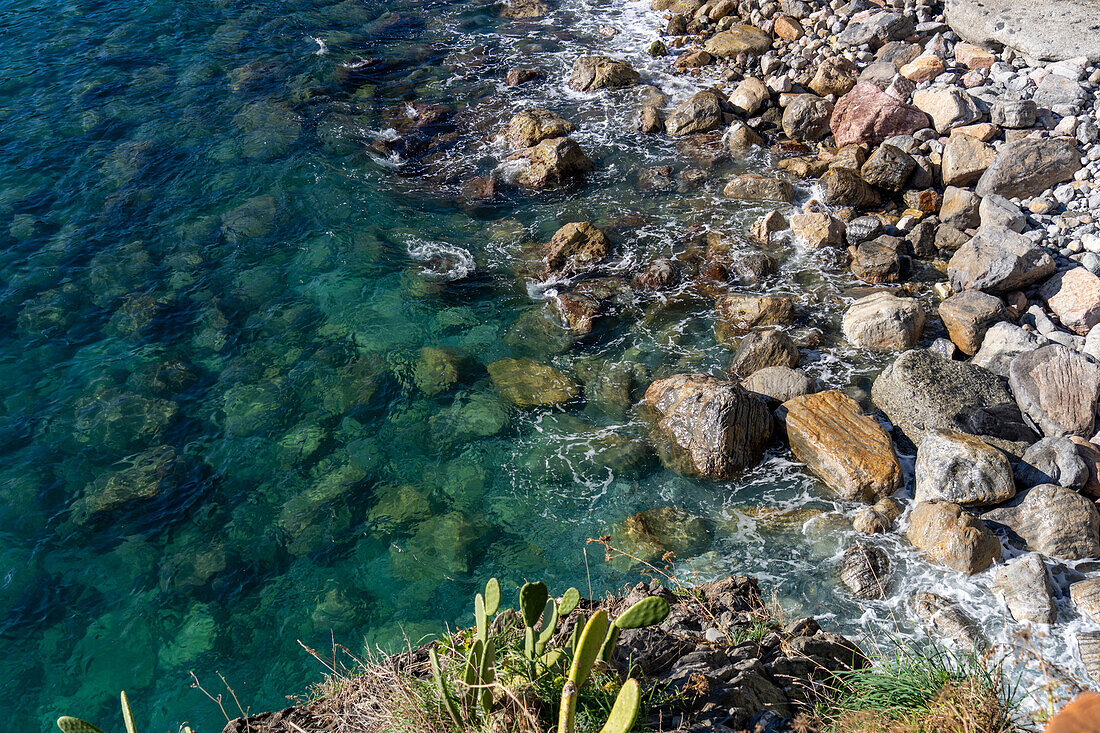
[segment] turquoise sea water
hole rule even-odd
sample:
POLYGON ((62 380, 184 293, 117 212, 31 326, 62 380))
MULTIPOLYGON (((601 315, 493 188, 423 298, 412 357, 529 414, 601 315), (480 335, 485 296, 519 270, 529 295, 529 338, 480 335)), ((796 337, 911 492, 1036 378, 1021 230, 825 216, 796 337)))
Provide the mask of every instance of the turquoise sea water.
MULTIPOLYGON (((117 690, 128 689, 147 731, 174 731, 186 720, 202 733, 221 730, 223 714, 189 683, 192 669, 213 691, 220 671, 252 712, 282 707, 324 671, 296 642, 330 654, 334 640, 354 650, 393 648, 467 619, 470 596, 492 574, 508 588, 534 577, 599 593, 639 579, 636 570, 603 564, 601 549, 584 545, 632 513, 672 505, 703 518, 706 531, 692 551, 699 576, 757 572, 797 611, 827 614, 850 631, 905 612, 899 601, 864 610, 835 591, 835 559, 845 537, 844 512, 777 446, 762 465, 734 483, 693 482, 661 467, 646 442, 649 426, 630 409, 651 378, 688 370, 721 373, 730 355, 714 341, 712 301, 674 295, 660 300, 624 293, 593 335, 578 343, 556 326, 539 287, 515 273, 526 244, 543 241, 566 221, 591 220, 610 232, 619 272, 683 249, 690 231, 737 231, 763 209, 740 208, 715 196, 724 173, 766 167, 765 158, 730 161, 641 137, 632 129, 640 98, 632 92, 574 95, 562 83, 574 57, 592 49, 632 59, 649 80, 679 99, 692 88, 643 53, 660 21, 633 0, 563 4, 543 23, 504 21, 483 1, 37 2, 0 2, 0 448, 0 677, 11 730, 48 730, 60 712, 117 725, 117 690), (558 111, 579 126, 574 136, 599 165, 584 189, 533 195, 503 188, 492 202, 470 202, 464 182, 493 171, 507 152, 492 135, 515 111, 535 104, 558 111), (498 397, 485 366, 504 357, 528 357, 553 365, 586 385, 583 396, 561 409, 521 410, 498 397), (703 168, 711 179, 698 191, 639 193, 635 170, 656 164, 703 168), (516 64, 542 68, 547 80, 506 89, 504 73, 516 64), (808 510, 788 520, 762 522, 759 508, 808 510), (606 22, 621 30, 613 39, 597 31, 606 22)), ((823 331, 822 348, 805 352, 811 374, 858 394, 882 360, 849 367, 834 334, 851 280, 840 263, 788 247, 778 252, 781 272, 758 288, 799 293, 804 309, 799 332, 823 331)), ((897 550, 914 575, 933 573, 897 550)))

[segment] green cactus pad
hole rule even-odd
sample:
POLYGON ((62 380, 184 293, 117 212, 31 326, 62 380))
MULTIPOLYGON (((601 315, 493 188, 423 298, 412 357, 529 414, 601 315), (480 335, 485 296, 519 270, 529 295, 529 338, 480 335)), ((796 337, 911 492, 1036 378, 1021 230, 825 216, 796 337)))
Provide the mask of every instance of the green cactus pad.
POLYGON ((543 614, 543 627, 538 637, 536 647, 536 653, 541 655, 549 641, 550 641, 557 629, 559 614, 556 602, 552 599, 548 599, 543 614))
POLYGON ((497 578, 493 577, 487 582, 484 595, 485 603, 485 613, 489 616, 495 615, 499 609, 501 597, 501 591, 499 582, 497 578))
POLYGON ((612 654, 619 637, 620 629, 613 622, 609 628, 607 636, 600 651, 599 659, 606 663, 610 663, 612 654))
POLYGON ((601 733, 627 733, 633 726, 640 707, 640 690, 637 681, 632 678, 627 680, 619 692, 607 721, 601 730, 601 733))
POLYGON ((65 733, 103 733, 103 731, 97 727, 80 719, 68 716, 62 716, 56 722, 58 728, 65 733))
POLYGON ((578 605, 580 598, 580 592, 574 587, 570 587, 563 595, 559 604, 558 609, 560 616, 564 617, 573 611, 578 605))
POLYGON ((436 690, 449 714, 457 726, 462 727, 462 721, 457 704, 450 692, 442 675, 437 653, 434 647, 429 649, 429 658, 432 675, 436 690))
POLYGON ((135 724, 134 723, 132 711, 125 691, 121 691, 120 694, 121 707, 123 716, 124 723, 127 733, 137 733, 135 724))
POLYGON ((573 682, 579 690, 588 678, 602 646, 608 633, 609 623, 607 613, 601 609, 587 623, 580 637, 569 673, 568 679, 573 682))
POLYGON ((667 601, 657 596, 651 596, 637 602, 614 621, 614 625, 622 629, 632 629, 652 626, 660 623, 666 619, 670 612, 670 607, 667 601))
POLYGON ((475 596, 475 614, 476 638, 483 642, 487 640, 488 636, 487 611, 485 598, 480 593, 475 596))
POLYGON ((519 603, 525 626, 532 627, 537 625, 541 617, 549 597, 549 593, 546 584, 541 582, 527 583, 521 588, 519 595, 519 603))
POLYGON ((482 709, 487 717, 491 709, 493 699, 492 690, 488 686, 493 684, 495 680, 495 669, 494 665, 496 653, 496 647, 494 641, 488 641, 485 645, 478 675, 478 684, 484 687, 478 692, 482 709))

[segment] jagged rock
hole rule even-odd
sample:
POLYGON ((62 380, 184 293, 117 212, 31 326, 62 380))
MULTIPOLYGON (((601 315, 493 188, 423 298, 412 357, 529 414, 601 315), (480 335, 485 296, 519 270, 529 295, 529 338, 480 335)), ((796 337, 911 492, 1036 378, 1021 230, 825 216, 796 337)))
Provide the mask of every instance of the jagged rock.
POLYGON ((793 186, 789 181, 755 174, 742 174, 734 177, 728 181, 722 192, 725 197, 749 201, 765 202, 790 202, 793 197, 793 186))
POLYGON ((562 278, 590 272, 607 257, 610 246, 607 236, 593 224, 586 222, 574 222, 565 225, 558 230, 544 247, 537 274, 541 279, 562 278))
POLYGON ((1079 150, 1063 137, 1050 138, 1027 138, 1007 143, 1001 148, 993 162, 979 180, 975 190, 980 197, 996 194, 1009 198, 1017 197, 1024 198, 1038 195, 1055 184, 1070 180, 1081 167, 1079 150))
POLYGON ((1070 489, 1050 484, 1042 484, 1020 492, 1010 504, 987 511, 982 516, 986 521, 1004 526, 1011 532, 1010 538, 1021 540, 1027 550, 1066 560, 1094 559, 1100 556, 1100 516, 1094 503, 1070 489))
POLYGON ((916 161, 906 152, 892 145, 885 143, 878 147, 861 168, 861 173, 864 180, 873 185, 891 192, 898 192, 905 188, 911 174, 916 167, 916 161))
POLYGON ((895 491, 902 483, 901 468, 888 435, 874 418, 864 415, 858 404, 842 392, 834 390, 795 398, 785 403, 787 432, 792 452, 843 499, 873 503, 895 491))
POLYGON ((571 75, 568 82, 569 87, 578 91, 592 91, 605 88, 614 89, 628 87, 637 83, 640 77, 639 73, 628 63, 601 56, 582 56, 574 62, 571 75))
POLYGON ((1031 351, 1049 343, 1046 338, 1034 332, 1027 331, 1017 325, 1002 321, 991 326, 986 332, 981 347, 974 356, 970 363, 987 369, 1007 379, 1012 360, 1019 354, 1026 351, 1031 351))
POLYGON ((510 0, 499 4, 499 13, 501 17, 513 19, 526 19, 539 18, 546 15, 550 10, 549 4, 543 0, 510 0))
POLYGON ((1032 442, 1036 436, 1024 422, 1015 400, 1001 378, 981 367, 942 358, 924 350, 912 350, 902 354, 875 379, 871 393, 874 404, 885 413, 896 428, 914 445, 918 445, 928 430, 937 429, 954 430, 980 436, 994 446, 1004 448, 1006 443, 1020 441, 1032 442))
POLYGON ((960 291, 969 288, 979 289, 991 293, 1000 293, 1021 289, 1045 279, 1054 272, 1055 263, 1046 251, 1021 234, 1007 229, 989 229, 983 228, 954 254, 948 264, 948 276, 954 289, 960 291))
POLYGON ((815 249, 827 246, 839 246, 843 244, 845 233, 845 225, 837 219, 826 213, 811 212, 793 215, 790 219, 790 226, 793 232, 807 247, 815 249))
POLYGON ((763 399, 748 392, 738 384, 699 374, 682 374, 652 382, 646 392, 644 401, 661 416, 657 424, 657 429, 689 454, 694 471, 706 478, 726 479, 757 461, 771 438, 772 420, 770 412, 763 399))
POLYGON ((745 336, 739 344, 729 366, 730 374, 744 377, 752 374, 763 368, 778 366, 792 368, 797 366, 799 361, 798 347, 786 333, 778 330, 755 331, 745 336))
POLYGON ((986 334, 991 326, 1008 318, 1008 313, 1001 298, 975 290, 965 290, 942 301, 938 310, 940 317, 947 329, 951 339, 962 352, 969 356, 975 355, 981 347, 986 334))
POLYGON ((763 247, 768 247, 771 243, 772 235, 788 228, 788 222, 780 212, 773 210, 756 221, 750 229, 750 236, 755 242, 763 247))
POLYGON ((948 132, 953 128, 981 121, 983 115, 974 99, 961 89, 952 87, 943 89, 931 89, 919 90, 913 94, 913 105, 930 117, 937 132, 943 134, 948 132))
POLYGON ((1016 494, 1011 464, 1003 453, 975 436, 955 431, 929 430, 919 444, 914 472, 915 484, 914 499, 918 502, 944 501, 966 506, 996 504, 1013 498, 1016 494))
POLYGON ((513 180, 517 186, 535 189, 541 189, 564 185, 574 182, 593 169, 595 164, 583 151, 577 143, 568 137, 546 139, 536 145, 516 153, 507 160, 517 166, 513 180))
POLYGON ((1075 267, 1055 275, 1041 287, 1039 293, 1053 313, 1066 328, 1080 335, 1087 335, 1092 328, 1100 323, 1100 278, 1084 267, 1075 267))
POLYGON ((920 339, 923 332, 925 316, 919 300, 912 298, 900 298, 888 293, 881 292, 865 296, 851 305, 843 317, 842 328, 844 335, 851 343, 877 352, 903 351, 913 347, 920 339))
POLYGON ((1084 460, 1079 454, 1077 446, 1069 437, 1052 437, 1042 439, 1027 448, 1017 465, 1015 471, 1016 480, 1021 487, 1027 488, 1042 484, 1053 484, 1074 489, 1083 487, 1089 478, 1089 469, 1084 460))
POLYGON ((945 186, 968 186, 975 183, 992 163, 996 155, 994 148, 968 135, 957 135, 950 138, 942 153, 942 180, 945 186))
POLYGON ((865 209, 877 206, 880 200, 879 195, 871 185, 864 181, 856 171, 845 168, 833 167, 823 175, 819 182, 825 189, 824 202, 831 206, 865 209))
POLYGON ((1019 622, 1029 622, 1047 624, 1053 624, 1056 619, 1053 592, 1042 556, 1037 553, 1028 553, 998 568, 995 575, 994 588, 1003 599, 1013 619, 1019 622))
POLYGON ((761 327, 789 325, 795 318, 794 299, 788 296, 756 296, 737 294, 730 294, 718 298, 716 302, 716 311, 719 319, 733 329, 745 331, 761 327))
POLYGON ((744 53, 757 55, 764 53, 772 47, 772 39, 768 34, 750 25, 735 25, 728 29, 715 34, 706 41, 704 50, 713 56, 721 58, 732 58, 744 53))
POLYGON ((860 542, 850 546, 844 553, 840 575, 842 582, 846 585, 856 598, 868 600, 881 600, 887 597, 891 568, 887 553, 880 548, 860 542))
POLYGON ((1094 577, 1070 584, 1070 596, 1076 608, 1093 621, 1100 622, 1100 578, 1094 577))
POLYGON ((717 91, 705 88, 677 107, 665 122, 665 129, 668 134, 678 136, 709 131, 717 129, 723 125, 723 116, 722 101, 717 91))
POLYGON ((820 63, 809 85, 810 89, 822 97, 832 94, 839 98, 845 95, 856 85, 860 72, 858 66, 850 60, 842 56, 828 57, 820 63))
POLYGON ((981 520, 968 513, 960 505, 943 502, 929 503, 923 502, 915 505, 910 515, 907 536, 911 543, 926 554, 931 561, 970 575, 983 571, 1001 556, 1002 549, 998 539, 981 520))
POLYGON ((526 407, 555 405, 567 402, 575 397, 579 391, 579 386, 571 379, 552 367, 527 358, 519 359, 505 358, 489 364, 487 368, 494 387, 501 396, 512 403, 526 407))
POLYGON ((980 205, 981 199, 971 191, 954 186, 948 186, 944 191, 939 213, 940 222, 958 230, 964 230, 976 227, 980 224, 980 205))
POLYGON ((1005 228, 1017 232, 1023 232, 1026 227, 1026 217, 1020 208, 1004 197, 996 194, 991 194, 981 199, 979 208, 980 226, 985 227, 1005 228))
POLYGON ((899 41, 911 35, 914 30, 914 23, 911 17, 905 14, 894 12, 879 12, 859 22, 851 22, 837 37, 837 41, 842 48, 847 48, 869 44, 876 48, 890 41, 899 41))
POLYGON ((841 147, 853 143, 878 144, 889 138, 899 135, 907 135, 931 125, 930 119, 916 107, 902 102, 888 94, 871 82, 859 82, 835 104, 830 124, 837 145, 841 147))
POLYGON ((833 108, 832 103, 814 94, 798 94, 790 98, 782 116, 782 128, 787 137, 793 140, 803 140, 814 141, 819 140, 829 134, 829 123, 833 108))
POLYGON ((988 647, 988 642, 978 624, 960 608, 959 604, 932 593, 921 591, 914 596, 914 606, 917 615, 929 623, 942 634, 959 644, 973 651, 979 651, 988 647))
POLYGON ((749 391, 763 395, 768 398, 780 402, 784 402, 809 393, 813 390, 814 380, 801 371, 782 366, 764 367, 754 372, 742 382, 742 386, 749 391))
POLYGON ((560 116, 544 109, 530 109, 518 113, 512 117, 504 131, 505 136, 510 144, 515 148, 529 148, 546 139, 564 137, 575 130, 575 126, 560 116))
POLYGON ((1014 358, 1009 369, 1009 383, 1021 410, 1048 436, 1078 435, 1088 437, 1094 434, 1096 405, 1100 394, 1100 366, 1074 350, 1059 344, 1049 344, 1033 351, 1021 353, 1014 358))

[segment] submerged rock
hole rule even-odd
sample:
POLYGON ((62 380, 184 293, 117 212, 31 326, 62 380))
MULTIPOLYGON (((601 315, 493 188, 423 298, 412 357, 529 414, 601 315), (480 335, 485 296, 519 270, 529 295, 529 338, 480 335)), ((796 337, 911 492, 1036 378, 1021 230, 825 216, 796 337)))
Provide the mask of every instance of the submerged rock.
POLYGON ((146 447, 158 441, 177 415, 179 407, 177 403, 169 400, 143 397, 130 392, 109 388, 98 390, 91 394, 80 398, 75 402, 74 437, 77 442, 94 446, 98 449, 117 451, 146 447))
POLYGON ((840 575, 842 582, 846 585, 856 598, 871 600, 886 599, 890 579, 891 565, 886 552, 880 548, 860 542, 849 547, 844 553, 840 575))
POLYGON ((986 521, 1001 525, 1011 532, 1010 539, 1019 539, 1028 550, 1067 560, 1100 559, 1100 514, 1092 501, 1070 489, 1050 484, 1043 484, 1021 492, 1010 504, 985 512, 982 516, 986 521))
POLYGON ((915 478, 915 502, 944 501, 966 506, 996 504, 1015 497, 1015 489, 1012 468, 1005 454, 973 435, 947 430, 929 430, 919 445, 914 472, 915 478))
POLYGON ((527 358, 515 359, 507 358, 491 363, 487 368, 494 387, 501 396, 514 404, 525 407, 534 407, 561 404, 574 398, 579 393, 579 387, 574 381, 551 366, 527 358))
POLYGON ((968 513, 957 504, 942 502, 922 502, 915 505, 910 515, 907 536, 911 543, 926 554, 929 560, 969 575, 983 571, 1001 556, 1002 550, 999 540, 980 519, 968 513))
POLYGON ((1020 623, 1026 621, 1035 623, 1050 624, 1055 623, 1056 615, 1053 593, 1042 556, 1037 553, 1030 553, 1013 560, 997 569, 994 581, 994 588, 1003 599, 1013 619, 1020 623))
POLYGON ((78 524, 88 524, 117 509, 136 501, 153 499, 177 487, 181 478, 178 469, 175 450, 169 446, 160 446, 128 457, 122 461, 127 467, 123 469, 102 474, 84 489, 84 494, 72 504, 72 520, 78 524))
POLYGON ((738 384, 701 374, 683 374, 654 381, 646 391, 644 401, 661 416, 657 424, 658 430, 689 454, 694 471, 705 478, 726 479, 757 461, 770 440, 772 431, 772 416, 763 399, 748 392, 738 384))
POLYGON ((612 541, 614 545, 643 562, 659 561, 667 552, 672 552, 679 558, 688 558, 705 548, 710 540, 710 531, 704 520, 679 507, 666 506, 635 513, 612 528, 612 541))

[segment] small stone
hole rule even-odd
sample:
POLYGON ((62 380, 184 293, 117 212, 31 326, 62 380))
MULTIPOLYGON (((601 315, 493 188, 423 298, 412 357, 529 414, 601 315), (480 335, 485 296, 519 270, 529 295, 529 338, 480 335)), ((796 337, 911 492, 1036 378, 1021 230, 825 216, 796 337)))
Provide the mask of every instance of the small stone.
POLYGON ((569 87, 578 91, 594 91, 600 89, 618 89, 634 85, 639 81, 640 75, 635 69, 625 62, 601 56, 583 56, 575 60, 568 83, 569 87))
POLYGON ((719 58, 734 58, 741 54, 760 55, 772 47, 772 40, 770 36, 762 31, 750 25, 735 25, 730 28, 715 34, 708 39, 704 47, 707 52, 719 58))
POLYGON ((764 367, 755 372, 747 379, 742 382, 742 386, 749 391, 759 394, 781 403, 812 392, 814 387, 813 379, 801 371, 782 366, 764 367))
POLYGON ((923 82, 930 81, 944 72, 945 68, 943 62, 936 56, 927 55, 919 57, 900 68, 899 73, 905 78, 919 84, 923 82))
POLYGON ((826 59, 820 63, 814 76, 809 85, 810 89, 822 97, 832 94, 839 98, 848 93, 855 85, 859 76, 859 68, 850 60, 842 56, 835 56, 826 59))
POLYGON ((740 342, 729 367, 730 374, 745 377, 765 367, 782 366, 793 368, 797 366, 799 361, 799 351, 797 346, 787 334, 778 330, 756 331, 747 335, 740 342))
POLYGON ((891 567, 888 557, 883 549, 861 542, 857 542, 848 548, 844 554, 840 576, 842 581, 856 598, 872 600, 886 599, 891 567))
POLYGON ((979 208, 980 222, 981 227, 1003 228, 1022 233, 1026 227, 1026 216, 1020 209, 1008 199, 1000 195, 992 194, 982 198, 979 208))
POLYGON ((788 228, 788 222, 780 212, 773 210, 756 221, 750 229, 750 237, 758 244, 765 247, 769 246, 773 234, 784 230, 788 228))
POLYGON ((853 528, 860 533, 870 535, 887 533, 891 528, 893 523, 890 519, 872 507, 864 507, 858 511, 853 521, 853 528))
POLYGON ((829 134, 829 123, 833 105, 825 99, 812 94, 799 94, 790 98, 782 116, 782 127, 787 137, 793 140, 817 141, 829 134))

